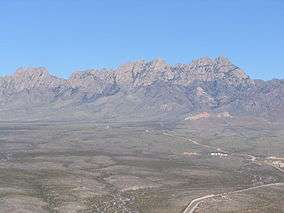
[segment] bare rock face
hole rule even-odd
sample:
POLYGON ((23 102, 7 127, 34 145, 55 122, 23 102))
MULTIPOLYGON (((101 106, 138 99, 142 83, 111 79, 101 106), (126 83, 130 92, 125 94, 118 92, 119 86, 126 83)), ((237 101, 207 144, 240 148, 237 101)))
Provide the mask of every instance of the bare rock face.
POLYGON ((4 120, 14 116, 20 117, 29 111, 29 116, 39 118, 58 118, 63 115, 68 118, 79 115, 85 118, 115 118, 119 119, 133 116, 142 119, 172 118, 189 113, 214 112, 218 113, 227 112, 231 114, 254 114, 260 116, 272 116, 276 113, 280 115, 284 105, 284 80, 264 81, 255 81, 249 78, 243 70, 233 64, 225 56, 214 59, 206 57, 194 61, 190 64, 178 64, 173 66, 168 64, 163 59, 158 59, 151 61, 138 61, 125 64, 114 70, 91 70, 74 72, 69 79, 61 79, 49 74, 45 68, 22 68, 17 70, 13 76, 0 77, 0 119, 4 120), (12 111, 17 110, 18 114, 12 111))
POLYGON ((115 83, 122 87, 128 87, 135 88, 143 86, 148 86, 158 81, 169 82, 185 86, 190 84, 195 81, 210 81, 219 80, 226 81, 226 83, 236 85, 244 83, 249 84, 253 84, 253 81, 239 68, 233 65, 227 58, 220 57, 214 60, 208 58, 204 58, 193 61, 192 64, 181 64, 174 66, 169 65, 163 59, 158 59, 148 62, 144 61, 140 61, 129 63, 122 65, 116 70, 91 70, 83 72, 78 72, 72 75, 70 82, 78 85, 83 82, 90 86, 92 84, 113 84, 115 83))
POLYGON ((54 76, 50 75, 46 69, 41 67, 39 68, 21 68, 16 71, 14 75, 1 78, 0 83, 0 105, 3 105, 7 107, 11 105, 18 106, 24 105, 26 107, 33 103, 41 104, 42 103, 49 103, 55 96, 60 87, 65 86, 65 81, 54 76))
POLYGON ((178 65, 175 69, 180 73, 179 82, 184 85, 187 85, 197 80, 200 81, 209 81, 220 80, 225 82, 236 86, 239 84, 253 84, 253 81, 239 68, 231 63, 227 58, 220 57, 214 60, 208 58, 204 58, 193 61, 193 63, 188 65, 187 64, 183 65, 178 65))
POLYGON ((174 74, 172 70, 170 65, 166 64, 166 62, 161 59, 157 59, 149 62, 141 61, 125 64, 119 67, 118 70, 114 71, 115 75, 117 76, 117 80, 119 84, 131 87, 135 87, 148 86, 158 80, 168 80, 172 79, 174 74))
POLYGON ((92 90, 100 90, 107 84, 111 84, 115 82, 115 76, 113 72, 106 71, 102 70, 92 70, 88 71, 82 72, 77 72, 71 75, 71 78, 68 80, 71 86, 75 88, 77 87, 87 91, 92 90))
POLYGON ((14 76, 11 77, 7 79, 11 86, 18 92, 27 89, 27 90, 32 89, 44 89, 48 88, 49 89, 58 87, 59 85, 63 83, 63 81, 53 76, 48 73, 47 69, 43 68, 39 67, 41 68, 28 68, 24 69, 22 68, 17 70, 14 76))

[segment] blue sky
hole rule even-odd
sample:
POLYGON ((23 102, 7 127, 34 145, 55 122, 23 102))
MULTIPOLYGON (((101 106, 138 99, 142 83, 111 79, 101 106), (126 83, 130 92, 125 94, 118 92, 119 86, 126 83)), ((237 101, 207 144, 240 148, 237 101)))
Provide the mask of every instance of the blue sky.
POLYGON ((118 0, 0 0, 0 75, 12 74, 16 68, 23 66, 46 66, 51 73, 64 77, 68 77, 72 71, 103 67, 112 68, 129 61, 144 59, 163 58, 172 64, 181 63, 189 63, 194 59, 204 56, 216 57, 220 55, 228 57, 234 63, 244 69, 251 77, 265 79, 284 78, 284 0, 118 0))

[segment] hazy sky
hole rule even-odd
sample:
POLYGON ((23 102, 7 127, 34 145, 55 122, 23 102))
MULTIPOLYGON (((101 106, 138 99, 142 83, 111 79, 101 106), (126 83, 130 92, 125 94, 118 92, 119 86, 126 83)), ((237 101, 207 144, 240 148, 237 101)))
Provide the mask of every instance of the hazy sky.
POLYGON ((135 60, 144 59, 163 58, 172 64, 179 63, 189 63, 194 59, 203 56, 215 57, 221 55, 226 56, 243 69, 252 77, 265 79, 278 78, 284 78, 284 0, 0 0, 0 75, 10 74, 19 66, 46 66, 52 73, 67 78, 73 70, 103 67, 115 67, 119 64, 135 60))

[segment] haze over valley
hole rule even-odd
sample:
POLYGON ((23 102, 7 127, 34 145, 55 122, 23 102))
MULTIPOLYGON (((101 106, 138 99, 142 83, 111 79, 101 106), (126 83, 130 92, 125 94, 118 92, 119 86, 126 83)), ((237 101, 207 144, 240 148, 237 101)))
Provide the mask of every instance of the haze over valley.
POLYGON ((284 213, 284 62, 283 58, 284 42, 284 0, 278 0, 130 0, 0 0, 0 187, 0 213, 284 213))
POLYGON ((224 57, 219 57, 215 59, 203 58, 195 60, 190 64, 169 65, 162 59, 132 62, 120 66, 114 70, 87 70, 73 73, 69 79, 63 79, 52 75, 44 68, 20 68, 13 75, 0 77, 0 212, 124 212, 167 213, 178 212, 283 212, 284 188, 284 113, 284 80, 276 80, 267 81, 251 79, 243 70, 224 57))

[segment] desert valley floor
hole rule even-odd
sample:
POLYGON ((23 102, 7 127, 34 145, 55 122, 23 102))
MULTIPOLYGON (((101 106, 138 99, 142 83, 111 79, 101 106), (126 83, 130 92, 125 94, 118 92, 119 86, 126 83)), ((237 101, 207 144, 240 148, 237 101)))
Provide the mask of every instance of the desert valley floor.
POLYGON ((171 123, 151 122, 129 123, 111 122, 107 123, 89 122, 0 122, 0 212, 33 212, 37 213, 52 212, 122 212, 169 213, 214 212, 284 212, 284 173, 282 168, 284 155, 284 126, 282 122, 276 124, 247 118, 233 119, 229 123, 221 119, 211 122, 204 120, 192 122, 171 123))

